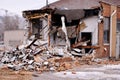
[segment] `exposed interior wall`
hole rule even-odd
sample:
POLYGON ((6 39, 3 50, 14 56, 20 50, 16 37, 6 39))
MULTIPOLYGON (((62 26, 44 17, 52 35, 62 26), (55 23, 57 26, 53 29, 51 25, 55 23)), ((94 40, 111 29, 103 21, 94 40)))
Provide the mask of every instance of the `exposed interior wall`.
MULTIPOLYGON (((85 34, 90 33, 91 35, 90 34, 91 38, 92 41, 91 42, 92 44, 90 45, 97 45, 98 43, 98 16, 92 16, 94 17, 90 17, 83 20, 86 26, 86 28, 81 31, 80 35, 83 33, 87 33, 85 34)), ((51 34, 51 44, 58 45, 67 45, 65 44, 65 40, 64 33, 61 31, 63 30, 58 29, 60 30, 56 33, 55 33, 57 37, 56 38, 55 41, 53 38, 55 37, 53 35, 55 34, 51 34), (63 38, 60 38, 57 36, 62 35, 61 37, 63 38)), ((75 33, 75 26, 71 26, 73 27, 67 27, 67 30, 69 38, 74 38, 72 40, 74 41, 76 36, 75 35, 74 33, 72 37, 71 36, 71 35, 74 31, 75 33)), ((88 36, 87 34, 86 36, 88 36)))
POLYGON ((82 31, 80 32, 91 32, 92 34, 92 45, 97 45, 98 43, 98 16, 92 16, 94 17, 90 17, 83 20, 85 22, 86 26, 86 28, 82 31))
POLYGON ((48 24, 47 20, 43 19, 40 19, 44 22, 42 22, 43 26, 41 27, 45 30, 41 30, 43 31, 41 32, 44 40, 48 40, 48 31, 49 27, 48 29, 48 24))
POLYGON ((32 35, 41 35, 39 37, 41 38, 39 39, 46 40, 48 39, 48 24, 47 19, 42 18, 40 19, 36 19, 37 21, 38 22, 34 23, 34 20, 30 21, 29 23, 29 27, 31 27, 30 31, 29 29, 29 33, 30 37, 32 35), (39 29, 40 26, 40 31, 39 29), (40 23, 40 21, 41 21, 41 22, 40 23))
MULTIPOLYGON (((54 26, 52 32, 51 30, 52 34, 51 32, 51 38, 50 36, 51 40, 51 44, 55 45, 59 45, 64 46, 66 45, 65 35, 60 26, 57 30, 57 27, 54 26)), ((74 34, 76 33, 75 30, 75 26, 69 26, 71 27, 67 27, 68 38, 69 38, 71 43, 74 43, 76 35, 74 34), (74 42, 71 42, 72 41, 74 42)))
POLYGON ((39 19, 34 19, 30 20, 33 22, 31 22, 32 24, 32 34, 36 36, 37 37, 38 37, 42 38, 42 34, 41 31, 43 24, 42 25, 43 21, 42 20, 38 18, 39 19))

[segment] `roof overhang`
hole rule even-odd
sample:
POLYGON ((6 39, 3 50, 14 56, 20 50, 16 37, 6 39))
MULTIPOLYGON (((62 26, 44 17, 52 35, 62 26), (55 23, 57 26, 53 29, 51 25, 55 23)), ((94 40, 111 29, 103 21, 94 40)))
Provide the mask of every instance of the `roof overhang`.
POLYGON ((54 10, 50 8, 47 8, 45 9, 32 10, 23 11, 22 14, 23 12, 23 17, 29 19, 33 19, 40 18, 45 16, 45 14, 52 14, 50 13, 54 10))

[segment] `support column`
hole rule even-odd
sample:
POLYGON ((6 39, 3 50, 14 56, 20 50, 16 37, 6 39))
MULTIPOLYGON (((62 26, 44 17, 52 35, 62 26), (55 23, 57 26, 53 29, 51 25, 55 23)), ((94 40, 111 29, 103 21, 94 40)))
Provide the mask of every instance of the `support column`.
POLYGON ((48 15, 48 48, 50 45, 50 33, 51 21, 51 15, 48 15))
POLYGON ((117 7, 115 6, 111 6, 111 10, 110 23, 110 56, 111 58, 115 58, 116 52, 116 33, 117 19, 117 7))
POLYGON ((104 39, 104 26, 103 22, 102 22, 98 24, 98 44, 100 48, 99 47, 98 53, 98 57, 103 57, 105 55, 103 54, 104 52, 103 53, 104 47, 104 41, 103 43, 104 39))

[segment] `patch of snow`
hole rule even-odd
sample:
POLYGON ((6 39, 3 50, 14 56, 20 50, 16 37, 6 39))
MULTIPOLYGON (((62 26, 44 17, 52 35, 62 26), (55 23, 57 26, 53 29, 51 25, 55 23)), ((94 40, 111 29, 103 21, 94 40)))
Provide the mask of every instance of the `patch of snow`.
POLYGON ((104 65, 103 68, 110 69, 120 69, 120 64, 116 65, 104 65))
POLYGON ((57 72, 59 73, 55 73, 54 75, 65 78, 81 78, 88 79, 90 78, 86 76, 91 76, 91 78, 97 76, 103 75, 105 73, 101 72, 76 72, 76 74, 72 74, 72 72, 57 72), (66 73, 66 75, 63 74, 66 73))
POLYGON ((76 74, 72 74, 72 72, 59 72, 52 74, 58 77, 67 78, 72 78, 75 79, 73 78, 82 79, 89 80, 93 79, 97 80, 105 78, 115 78, 120 79, 120 75, 118 74, 107 74, 103 72, 99 72, 95 71, 96 72, 76 72, 76 74), (64 75, 64 73, 65 73, 65 74, 64 75))
POLYGON ((90 80, 92 79, 95 80, 93 79, 97 80, 102 79, 100 80, 105 79, 111 79, 112 80, 112 78, 116 78, 114 79, 117 80, 115 79, 120 80, 120 74, 116 73, 111 74, 109 73, 104 73, 104 72, 116 69, 118 69, 118 73, 119 72, 120 66, 120 64, 116 65, 105 65, 101 67, 93 68, 85 68, 81 71, 77 72, 74 74, 71 73, 73 72, 64 72, 66 71, 62 72, 59 72, 52 74, 58 77, 67 78, 74 78, 81 79, 90 80))
POLYGON ((93 68, 85 68, 85 70, 95 70, 100 71, 112 69, 119 69, 120 71, 120 64, 118 65, 105 65, 101 67, 93 68))

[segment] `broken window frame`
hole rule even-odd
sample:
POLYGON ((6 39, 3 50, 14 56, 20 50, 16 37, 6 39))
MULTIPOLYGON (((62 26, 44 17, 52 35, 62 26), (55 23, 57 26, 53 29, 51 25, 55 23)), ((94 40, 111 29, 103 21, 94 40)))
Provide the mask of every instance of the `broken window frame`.
POLYGON ((117 22, 117 32, 120 32, 120 19, 118 19, 117 22))

